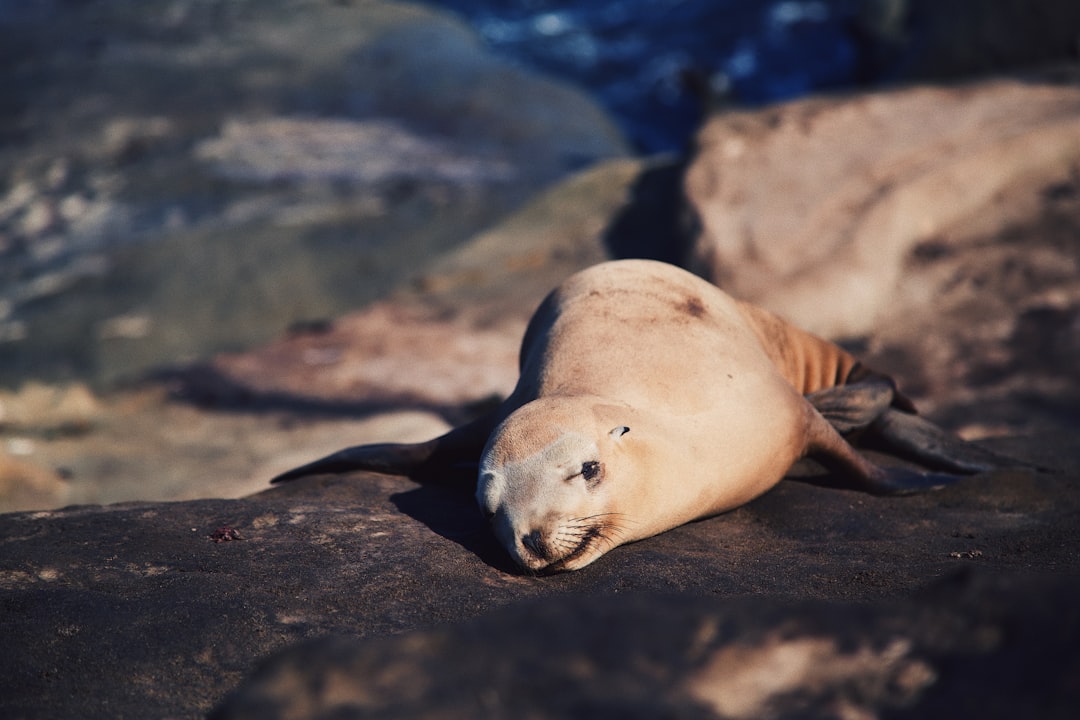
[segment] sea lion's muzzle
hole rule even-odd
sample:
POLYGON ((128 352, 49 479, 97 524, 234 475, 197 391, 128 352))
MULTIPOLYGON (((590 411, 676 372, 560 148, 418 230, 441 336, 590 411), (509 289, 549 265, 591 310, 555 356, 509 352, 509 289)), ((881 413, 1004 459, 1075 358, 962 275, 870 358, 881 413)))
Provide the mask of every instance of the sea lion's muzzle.
POLYGON ((540 530, 533 530, 521 538, 521 544, 528 553, 541 560, 549 562, 552 558, 552 553, 550 548, 543 538, 542 534, 540 530))

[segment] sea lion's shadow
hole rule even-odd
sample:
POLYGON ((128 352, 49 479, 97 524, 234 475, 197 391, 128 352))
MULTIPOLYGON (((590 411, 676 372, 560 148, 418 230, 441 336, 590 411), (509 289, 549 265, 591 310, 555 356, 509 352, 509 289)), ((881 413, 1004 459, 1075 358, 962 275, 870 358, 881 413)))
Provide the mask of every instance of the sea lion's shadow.
POLYGON ((483 562, 501 572, 520 575, 520 570, 497 540, 483 517, 472 496, 461 491, 428 485, 422 485, 414 489, 391 495, 389 499, 401 512, 424 524, 438 535, 454 542, 475 555, 483 562))

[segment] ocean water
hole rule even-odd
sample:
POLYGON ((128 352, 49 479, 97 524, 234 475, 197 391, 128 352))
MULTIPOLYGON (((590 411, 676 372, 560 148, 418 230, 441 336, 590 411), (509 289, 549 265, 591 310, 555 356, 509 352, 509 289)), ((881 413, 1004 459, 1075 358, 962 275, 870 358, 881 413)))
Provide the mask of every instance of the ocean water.
POLYGON ((874 83, 888 76, 901 59, 884 47, 878 29, 891 21, 889 14, 896 3, 880 0, 625 0, 437 0, 431 3, 455 12, 476 28, 494 50, 520 63, 572 81, 589 91, 615 116, 639 151, 650 153, 682 149, 700 119, 704 102, 754 106, 813 93, 874 83))

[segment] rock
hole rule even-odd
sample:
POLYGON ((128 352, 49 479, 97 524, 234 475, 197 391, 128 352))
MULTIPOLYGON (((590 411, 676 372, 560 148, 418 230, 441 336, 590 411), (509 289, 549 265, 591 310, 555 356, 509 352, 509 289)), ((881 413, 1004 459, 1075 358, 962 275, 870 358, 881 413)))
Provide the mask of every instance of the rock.
POLYGON ((51 386, 36 382, 27 382, 16 392, 0 391, 0 512, 5 512, 62 506, 73 500, 70 472, 61 465, 52 463, 41 457, 41 448, 55 440, 76 437, 83 437, 94 430, 103 419, 103 406, 85 385, 51 386))
POLYGON ((1075 639, 1074 581, 1032 582, 1043 600, 1036 609, 1014 585, 975 571, 953 575, 914 597, 864 608, 850 603, 638 594, 583 598, 570 595, 523 603, 473 622, 365 642, 337 637, 308 642, 275 655, 210 715, 215 719, 370 717, 453 718, 497 717, 758 718, 912 717, 947 718, 959 711, 994 717, 1025 713, 1038 704, 1042 716, 1068 718, 1076 692, 1069 682, 1078 665, 1069 643, 1075 639), (1025 630, 1012 636, 1005 629, 1018 626, 1025 630))
POLYGON ((509 179, 516 172, 509 163, 457 154, 445 143, 422 137, 394 123, 383 120, 356 121, 344 120, 271 118, 257 121, 228 120, 220 137, 205 141, 196 148, 196 155, 202 160, 214 163, 219 173, 233 179, 261 182, 278 182, 302 179, 372 184, 439 179, 450 182, 475 183, 509 179))
POLYGON ((24 384, 18 392, 0 391, 0 430, 37 433, 75 433, 88 431, 101 413, 100 402, 84 384, 76 383, 65 386, 51 386, 38 382, 31 381, 24 384))
POLYGON ((898 70, 906 80, 953 79, 979 74, 1005 73, 1063 62, 1075 62, 1078 52, 1076 28, 1080 27, 1080 6, 1069 0, 1044 0, 1034 5, 1024 0, 994 0, 973 5, 962 0, 881 0, 866 5, 892 6, 890 14, 894 21, 904 22, 908 27, 895 33, 894 42, 905 47, 905 62, 898 70))
POLYGON ((321 405, 312 399, 290 405, 286 397, 263 397, 260 405, 245 405, 234 396, 220 413, 205 409, 210 398, 202 396, 203 407, 171 400, 164 388, 149 387, 101 398, 92 425, 78 432, 30 426, 22 428, 10 427, 0 432, 0 513, 90 503, 102 504, 139 500, 171 501, 210 497, 237 498, 265 489, 267 479, 312 458, 357 442, 420 441, 448 430, 447 421, 429 409, 372 408, 372 404, 327 400, 321 405))
POLYGON ((448 14, 416 5, 387 2, 345 4, 323 0, 288 0, 190 3, 155 0, 130 8, 62 3, 0 19, 0 42, 11 67, 3 93, 19 111, 2 130, 20 138, 0 148, 8 190, 0 200, 0 344, 0 383, 13 384, 24 378, 80 379, 100 388, 140 376, 149 370, 270 341, 292 324, 331 317, 375 301, 416 271, 423 260, 459 244, 562 176, 629 150, 616 127, 584 93, 513 65, 488 52, 473 31, 448 14))
MULTIPOLYGON (((251 352, 217 356, 210 365, 218 381, 256 398, 271 394, 323 400, 354 400, 379 405, 434 407, 444 410, 508 394, 516 383, 518 350, 528 319, 547 293, 567 275, 619 253, 608 233, 612 218, 635 204, 634 187, 644 176, 668 168, 669 162, 621 159, 603 163, 575 175, 543 193, 502 222, 428 264, 382 302, 340 318, 322 332, 295 334, 251 352)), ((205 395, 196 378, 180 377, 182 395, 197 398, 205 395)))
MULTIPOLYGON (((443 410, 510 393, 517 379, 517 354, 526 323, 518 317, 509 317, 483 328, 462 318, 441 316, 430 309, 384 302, 338 320, 325 332, 297 334, 250 353, 223 355, 214 360, 213 367, 219 381, 232 384, 256 398, 270 394, 304 401, 342 402, 351 399, 377 407, 425 407, 443 410)), ((184 395, 201 394, 188 375, 180 376, 184 395)))
POLYGON ((872 334, 881 315, 890 310, 907 261, 916 245, 942 236, 995 209, 995 197, 1017 185, 1040 189, 1067 180, 1080 159, 1080 90, 1073 86, 1012 82, 997 82, 964 88, 915 88, 854 97, 797 101, 767 111, 717 115, 703 128, 686 179, 686 195, 702 226, 689 264, 736 296, 764 305, 799 325, 830 338, 872 334))
POLYGON ((1080 391, 1075 360, 1080 343, 1080 236, 1076 220, 1080 219, 1080 188, 1075 179, 1044 185, 1035 183, 1000 194, 993 209, 988 208, 978 221, 958 225, 917 246, 903 266, 903 278, 862 349, 866 361, 895 373, 925 413, 969 437, 1036 433, 1079 424, 1080 391))
POLYGON ((1071 356, 1076 341, 1074 307, 1080 307, 1078 224, 1080 193, 1064 162, 1080 162, 1080 154, 1065 152, 1080 130, 1068 110, 1080 98, 1072 87, 992 83, 953 90, 922 88, 836 100, 805 101, 752 114, 720 115, 704 132, 703 149, 684 166, 676 160, 609 161, 563 182, 506 220, 425 266, 411 284, 399 288, 379 307, 343 319, 327 337, 298 335, 259 351, 219 358, 212 366, 230 383, 260 393, 281 391, 315 397, 388 398, 374 386, 396 387, 399 400, 410 403, 476 402, 509 389, 516 374, 514 355, 526 319, 549 289, 578 268, 613 257, 649 257, 699 266, 706 255, 714 262, 701 271, 737 296, 751 298, 823 334, 838 336, 871 365, 893 374, 925 413, 971 437, 1040 431, 1080 422, 1071 408, 1080 405, 1071 356), (458 337, 473 336, 483 356, 444 352, 433 328, 408 318, 440 318, 458 337), (701 220, 700 232, 679 215, 679 203, 685 201, 701 220), (365 368, 400 368, 399 377, 367 375, 365 368), (497 383, 470 381, 470 368, 479 368, 497 383), (742 153, 730 162, 717 157, 724 146, 742 153), (938 183, 959 181, 966 172, 976 173, 954 188, 936 189, 938 183), (786 194, 775 194, 771 172, 786 183, 786 194), (300 359, 327 358, 323 369, 300 359), (412 373, 412 362, 425 362, 425 373, 412 373), (790 157, 820 159, 804 166, 790 157), (697 231, 697 247, 683 240, 697 231), (403 341, 388 339, 391 326, 403 341), (679 195, 685 172, 686 201, 679 195))
POLYGON ((32 454, 35 448, 34 440, 23 437, 13 437, 0 444, 0 505, 0 511, 7 512, 35 509, 45 507, 57 507, 66 504, 69 498, 69 485, 59 473, 20 456, 32 454))
POLYGON ((1080 461, 1072 432, 996 443, 994 449, 1060 468, 1058 476, 1010 470, 977 476, 932 495, 888 499, 790 482, 735 511, 617 549, 583 571, 546 577, 521 576, 512 568, 468 495, 380 475, 311 478, 242 499, 84 507, 0 516, 0 590, 7 652, 0 660, 0 714, 6 716, 202 717, 253 672, 260 660, 297 642, 335 636, 345 641, 283 658, 254 680, 231 706, 238 717, 244 701, 265 697, 266 677, 296 678, 288 697, 270 709, 281 710, 326 688, 347 697, 368 687, 375 716, 462 716, 489 702, 494 716, 520 716, 527 706, 542 718, 635 712, 619 698, 642 699, 645 715, 702 717, 726 679, 714 670, 741 657, 749 694, 738 708, 808 709, 812 718, 839 702, 853 710, 955 717, 967 703, 1011 709, 1040 698, 1048 718, 1074 710, 1075 583, 1080 461), (749 670, 779 661, 786 658, 763 691, 749 670), (973 583, 946 580, 959 571, 975 572, 973 583))

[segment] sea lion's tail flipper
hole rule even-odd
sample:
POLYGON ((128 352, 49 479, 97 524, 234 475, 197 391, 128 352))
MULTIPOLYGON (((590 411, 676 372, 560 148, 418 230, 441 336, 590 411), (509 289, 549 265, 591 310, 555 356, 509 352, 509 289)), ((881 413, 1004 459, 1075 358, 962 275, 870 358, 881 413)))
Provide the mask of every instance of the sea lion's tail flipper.
POLYGON ((494 425, 493 413, 489 414, 429 441, 411 444, 387 443, 353 446, 283 473, 271 479, 270 483, 279 483, 317 474, 338 474, 356 471, 366 471, 407 476, 419 482, 465 487, 476 482, 476 470, 483 447, 494 425))

